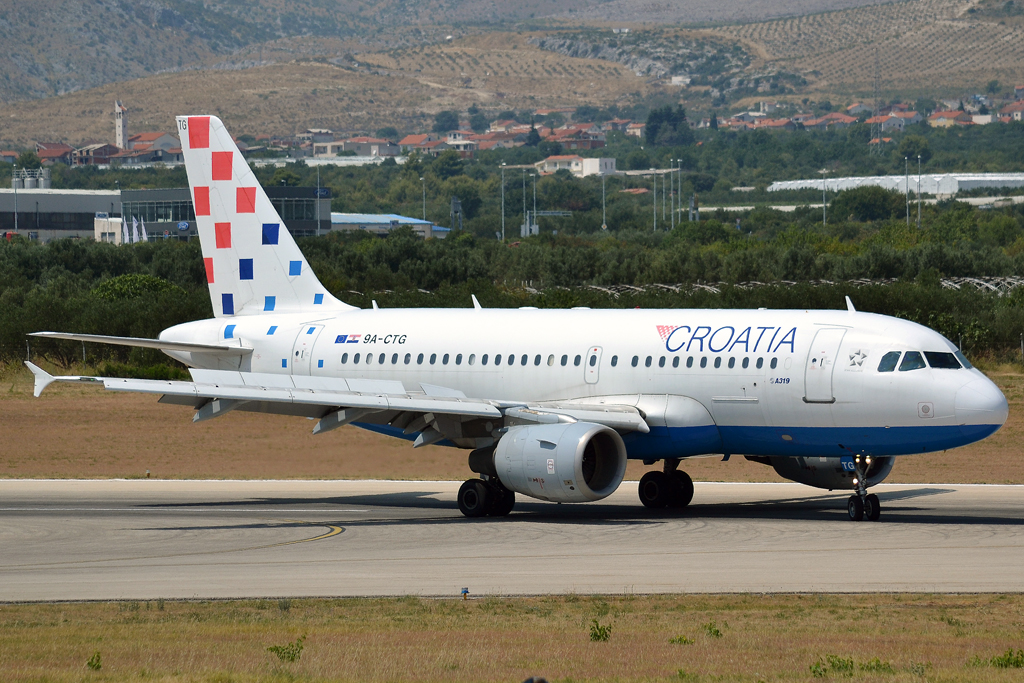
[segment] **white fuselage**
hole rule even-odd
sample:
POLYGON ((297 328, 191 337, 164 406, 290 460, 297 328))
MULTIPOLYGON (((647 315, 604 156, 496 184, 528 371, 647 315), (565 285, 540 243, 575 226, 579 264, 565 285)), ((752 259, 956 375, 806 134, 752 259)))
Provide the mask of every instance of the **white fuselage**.
POLYGON ((191 342, 240 344, 254 349, 241 368, 236 360, 167 352, 192 366, 329 377, 401 380, 409 388, 423 382, 459 390, 469 396, 522 403, 629 396, 635 406, 667 411, 659 429, 627 439, 630 457, 651 458, 719 453, 762 455, 898 455, 951 448, 989 436, 1006 420, 1007 403, 1000 390, 975 368, 878 371, 880 359, 889 352, 955 352, 953 344, 932 330, 900 319, 866 313, 838 311, 728 310, 374 309, 347 311, 317 319, 307 315, 266 314, 196 321, 165 330, 161 339, 191 342), (694 398, 711 414, 714 433, 665 407, 665 396, 694 398))

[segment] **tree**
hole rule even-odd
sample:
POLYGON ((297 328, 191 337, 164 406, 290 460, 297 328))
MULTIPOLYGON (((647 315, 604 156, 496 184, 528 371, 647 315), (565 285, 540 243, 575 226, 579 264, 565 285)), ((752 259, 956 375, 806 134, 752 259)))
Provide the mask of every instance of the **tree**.
POLYGON ((878 221, 890 218, 905 206, 905 194, 895 191, 889 190, 876 186, 865 186, 839 192, 830 204, 830 210, 836 220, 878 221))
POLYGON ((470 127, 475 133, 483 133, 489 128, 489 121, 487 116, 481 112, 478 111, 477 113, 471 114, 469 121, 470 127))
POLYGON ((379 138, 383 138, 392 141, 397 141, 399 138, 399 131, 393 126, 387 126, 377 130, 376 134, 379 138))
POLYGON ((689 126, 684 109, 680 106, 673 108, 670 104, 651 111, 646 119, 645 134, 650 143, 659 146, 677 146, 688 145, 693 142, 693 133, 689 126))
POLYGON ((457 113, 453 111, 442 111, 435 115, 435 120, 433 128, 433 132, 442 134, 459 128, 459 118, 457 113))
POLYGON ((560 155, 563 151, 563 146, 559 142, 545 141, 538 142, 538 149, 544 157, 560 155))
POLYGON ((435 159, 431 165, 431 169, 441 180, 446 180, 455 176, 460 175, 464 172, 464 167, 463 162, 458 152, 454 150, 445 150, 435 159))
POLYGON ((25 151, 19 155, 16 163, 19 168, 32 169, 36 169, 41 168, 42 163, 37 154, 33 151, 25 151))
POLYGON ((531 125, 531 129, 530 130, 526 141, 524 146, 534 147, 538 146, 541 141, 541 138, 535 126, 531 125))
POLYGON ((987 82, 987 92, 990 94, 996 94, 1000 88, 1000 84, 998 80, 994 79, 987 82))
POLYGON ((714 112, 712 112, 709 124, 709 127, 713 130, 718 130, 719 125, 718 123, 717 114, 714 112))
POLYGON ((295 172, 290 169, 284 168, 279 168, 274 173, 271 180, 271 185, 278 186, 298 186, 302 178, 295 172))
POLYGON ((907 135, 901 140, 897 150, 897 155, 901 158, 908 158, 915 161, 919 154, 922 162, 927 163, 932 157, 932 152, 927 138, 921 135, 907 135))

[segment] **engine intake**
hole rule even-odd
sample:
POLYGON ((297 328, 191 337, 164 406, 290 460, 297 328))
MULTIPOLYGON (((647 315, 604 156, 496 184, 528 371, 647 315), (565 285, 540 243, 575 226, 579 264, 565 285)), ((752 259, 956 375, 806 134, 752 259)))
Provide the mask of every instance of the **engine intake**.
POLYGON ((510 490, 543 500, 566 503, 595 501, 605 498, 617 489, 624 477, 627 457, 624 443, 616 431, 604 425, 582 422, 566 424, 548 424, 511 427, 496 445, 493 462, 499 481, 510 490))

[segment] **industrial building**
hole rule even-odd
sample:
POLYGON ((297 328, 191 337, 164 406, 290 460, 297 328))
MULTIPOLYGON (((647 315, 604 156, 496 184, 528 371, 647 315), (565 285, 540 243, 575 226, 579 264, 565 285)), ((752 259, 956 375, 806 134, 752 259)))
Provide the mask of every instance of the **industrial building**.
POLYGON ((826 190, 836 192, 866 186, 877 186, 903 193, 907 192, 907 182, 909 177, 909 190, 916 193, 919 187, 922 194, 942 196, 951 196, 963 191, 981 188, 1017 188, 1024 187, 1024 173, 972 173, 924 174, 919 176, 911 171, 908 178, 907 174, 883 176, 855 177, 823 178, 773 182, 766 190, 770 192, 788 190, 813 189, 821 191, 823 182, 826 190))
POLYGON ((352 231, 360 230, 379 235, 385 235, 395 228, 402 226, 410 226, 419 237, 427 238, 432 237, 442 239, 450 232, 449 228, 434 225, 431 221, 412 218, 395 214, 362 214, 333 212, 331 216, 332 230, 352 231))
MULTIPOLYGON (((66 237, 95 239, 120 243, 120 236, 115 238, 110 234, 120 229, 120 224, 112 220, 124 216, 129 223, 132 217, 144 221, 150 238, 170 238, 187 239, 197 234, 190 192, 187 188, 140 190, 73 190, 25 187, 29 182, 24 178, 15 178, 11 189, 0 189, 0 233, 16 233, 45 242, 66 237)), ((326 188, 304 187, 266 187, 265 191, 291 233, 297 237, 325 234, 331 230, 330 191, 326 188)), ((44 180, 40 178, 31 178, 31 184, 38 185, 44 180)))

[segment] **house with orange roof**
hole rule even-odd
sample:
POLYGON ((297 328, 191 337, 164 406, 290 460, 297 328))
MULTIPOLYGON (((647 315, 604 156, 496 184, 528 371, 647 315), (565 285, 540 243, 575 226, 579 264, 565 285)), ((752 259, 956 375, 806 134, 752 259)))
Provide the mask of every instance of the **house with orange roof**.
POLYGON ((167 150, 181 145, 179 139, 173 135, 161 132, 147 132, 129 136, 127 150, 142 149, 156 149, 167 150))
POLYGON ((0 150, 0 162, 7 163, 12 163, 16 162, 18 157, 21 156, 19 152, 11 150, 0 150))
POLYGON ((70 164, 73 148, 69 145, 63 143, 43 142, 36 142, 35 147, 35 151, 40 160, 45 164, 51 165, 55 163, 61 163, 70 164))
POLYGON ((121 152, 119 148, 112 144, 102 143, 95 143, 72 150, 71 162, 73 166, 90 165, 110 164, 110 157, 121 152))
POLYGON ((929 116, 928 121, 929 125, 935 127, 951 127, 957 125, 969 125, 974 123, 970 115, 963 111, 955 110, 951 111, 942 111, 936 112, 929 116))
POLYGON ((408 153, 410 150, 427 142, 435 141, 436 137, 432 134, 428 133, 422 134, 413 134, 407 135, 400 140, 398 144, 402 153, 408 153))
POLYGON ((791 119, 785 118, 780 119, 762 119, 753 123, 753 128, 756 130, 783 130, 792 131, 796 129, 796 125, 791 119))
POLYGON ((616 118, 606 122, 605 127, 607 131, 616 131, 625 132, 627 128, 632 122, 633 120, 616 118))
POLYGON ((871 113, 874 108, 862 103, 858 102, 852 104, 846 108, 845 113, 851 116, 858 116, 863 113, 871 113))
POLYGON ((489 124, 488 132, 507 132, 512 128, 521 125, 520 123, 514 120, 496 120, 489 124))
POLYGON ((1015 121, 1021 121, 1024 116, 1024 100, 1019 100, 1000 109, 999 113, 1001 118, 1006 117, 1010 120, 1015 121))
POLYGON ((626 135, 639 138, 643 138, 646 124, 643 122, 634 122, 627 125, 625 132, 626 135))

